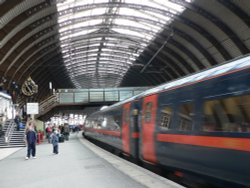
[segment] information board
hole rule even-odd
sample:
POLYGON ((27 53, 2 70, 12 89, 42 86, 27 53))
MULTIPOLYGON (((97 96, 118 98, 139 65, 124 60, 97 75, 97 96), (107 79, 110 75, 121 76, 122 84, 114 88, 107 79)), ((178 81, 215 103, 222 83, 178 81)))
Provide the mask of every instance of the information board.
POLYGON ((39 112, 39 103, 27 103, 27 114, 38 114, 39 112))

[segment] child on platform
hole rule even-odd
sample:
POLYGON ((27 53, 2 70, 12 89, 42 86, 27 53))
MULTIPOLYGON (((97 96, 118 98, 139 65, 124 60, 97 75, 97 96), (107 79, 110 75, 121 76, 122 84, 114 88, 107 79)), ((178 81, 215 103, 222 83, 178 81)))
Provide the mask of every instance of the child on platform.
POLYGON ((51 135, 51 142, 53 146, 53 152, 54 154, 58 154, 59 153, 58 149, 59 151, 58 147, 59 139, 59 131, 58 133, 57 129, 54 129, 53 133, 51 135))

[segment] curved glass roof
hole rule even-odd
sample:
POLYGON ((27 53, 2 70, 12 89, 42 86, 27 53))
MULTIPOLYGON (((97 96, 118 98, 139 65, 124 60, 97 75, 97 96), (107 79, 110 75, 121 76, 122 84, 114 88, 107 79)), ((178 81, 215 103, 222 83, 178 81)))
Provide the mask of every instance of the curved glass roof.
POLYGON ((158 35, 164 28, 166 29, 176 15, 182 13, 185 8, 179 4, 175 4, 173 0, 92 0, 57 0, 58 18, 61 48, 64 63, 76 88, 97 88, 118 87, 129 68, 134 64, 136 60, 144 50, 158 35))

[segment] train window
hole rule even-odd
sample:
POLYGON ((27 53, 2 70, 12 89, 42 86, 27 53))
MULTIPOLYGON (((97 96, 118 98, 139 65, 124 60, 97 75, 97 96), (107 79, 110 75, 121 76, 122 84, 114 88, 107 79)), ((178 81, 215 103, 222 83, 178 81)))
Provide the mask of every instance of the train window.
POLYGON ((86 120, 84 127, 89 128, 91 127, 91 122, 88 120, 86 120))
POLYGON ((121 124, 121 113, 116 113, 112 112, 114 113, 106 114, 102 123, 102 127, 103 129, 112 130, 120 130, 121 124))
POLYGON ((187 131, 192 130, 193 118, 193 104, 191 103, 185 103, 180 106, 180 109, 178 115, 179 116, 178 121, 178 130, 183 131, 187 131))
POLYGON ((173 110, 172 111, 172 107, 168 106, 164 106, 162 110, 161 109, 160 122, 160 127, 164 129, 170 129, 171 118, 173 110))
POLYGON ((152 106, 152 102, 148 102, 147 104, 146 102, 146 108, 145 112, 144 121, 148 123, 151 121, 152 106))
POLYGON ((115 115, 114 113, 113 120, 113 124, 115 124, 111 127, 113 127, 113 130, 120 130, 121 128, 121 113, 116 113, 115 115))
POLYGON ((243 95, 245 96, 230 97, 222 99, 212 100, 206 101, 204 104, 204 114, 203 125, 202 127, 203 131, 212 131, 235 132, 250 132, 250 95, 243 95))
POLYGON ((101 116, 98 116, 97 120, 95 121, 94 128, 99 129, 103 128, 102 127, 102 123, 104 119, 103 115, 99 115, 101 116))

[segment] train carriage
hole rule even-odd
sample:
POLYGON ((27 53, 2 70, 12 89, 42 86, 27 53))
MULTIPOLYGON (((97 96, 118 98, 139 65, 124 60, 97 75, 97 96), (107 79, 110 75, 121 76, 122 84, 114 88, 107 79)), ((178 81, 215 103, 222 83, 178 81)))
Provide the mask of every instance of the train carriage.
POLYGON ((88 119, 89 122, 93 117, 92 129, 87 129, 86 132, 89 136, 116 147, 124 153, 145 162, 159 165, 187 173, 188 172, 200 175, 202 177, 207 177, 216 179, 222 182, 228 182, 232 185, 246 186, 250 186, 250 178, 249 180, 250 171, 249 167, 250 157, 250 57, 246 56, 232 61, 223 65, 218 66, 157 87, 146 91, 139 95, 125 101, 116 104, 92 115, 88 119), (120 118, 119 129, 115 133, 105 132, 105 126, 100 126, 100 129, 93 129, 93 125, 101 118, 103 123, 107 114, 118 113, 120 118), (116 140, 109 139, 116 136, 116 140))
POLYGON ((238 72, 230 73, 214 78, 202 81, 192 86, 178 88, 172 91, 159 93, 159 103, 157 115, 156 142, 156 154, 159 164, 172 166, 201 174, 215 177, 219 177, 224 180, 237 183, 244 183, 249 184, 249 169, 246 164, 250 162, 250 148, 249 111, 250 105, 249 101, 250 97, 249 89, 250 69, 238 72), (239 90, 239 84, 242 89, 239 90))

